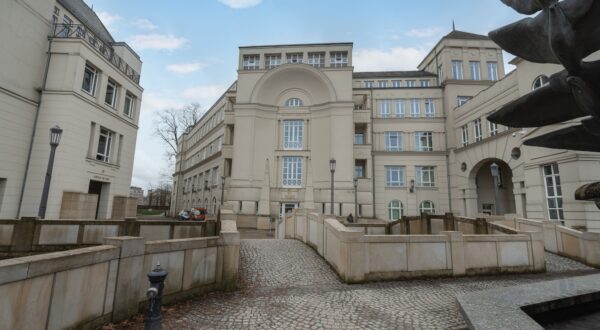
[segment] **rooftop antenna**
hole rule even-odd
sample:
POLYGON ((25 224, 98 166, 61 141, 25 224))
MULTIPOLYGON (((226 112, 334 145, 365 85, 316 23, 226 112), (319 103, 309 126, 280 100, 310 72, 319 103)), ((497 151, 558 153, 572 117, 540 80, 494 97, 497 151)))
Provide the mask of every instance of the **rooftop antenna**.
POLYGON ((455 31, 456 30, 455 26, 455 22, 456 21, 452 20, 452 31, 455 31))

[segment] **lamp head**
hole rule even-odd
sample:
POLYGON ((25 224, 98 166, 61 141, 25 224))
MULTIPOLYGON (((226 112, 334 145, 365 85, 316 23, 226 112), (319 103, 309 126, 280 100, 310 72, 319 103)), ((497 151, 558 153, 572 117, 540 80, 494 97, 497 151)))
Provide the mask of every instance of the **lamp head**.
POLYGON ((50 129, 50 145, 53 146, 58 146, 60 142, 61 137, 63 130, 57 125, 50 129))
POLYGON ((358 179, 356 176, 353 180, 354 187, 357 188, 358 184, 358 179))
POLYGON ((333 158, 331 158, 329 163, 330 167, 330 171, 333 172, 335 171, 336 167, 336 160, 333 158))
POLYGON ((490 167, 492 177, 499 177, 499 167, 496 163, 492 163, 490 167))

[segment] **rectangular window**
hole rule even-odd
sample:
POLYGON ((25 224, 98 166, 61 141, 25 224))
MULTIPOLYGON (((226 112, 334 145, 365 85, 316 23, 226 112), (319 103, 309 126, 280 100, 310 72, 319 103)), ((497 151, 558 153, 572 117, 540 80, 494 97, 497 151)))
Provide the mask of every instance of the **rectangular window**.
POLYGON ((105 103, 111 107, 115 107, 116 103, 117 95, 117 86, 115 82, 109 79, 107 85, 107 87, 105 97, 105 103))
POLYGON ((314 67, 321 68, 325 67, 325 53, 319 52, 317 53, 308 53, 308 64, 313 66, 314 67))
POLYGON ((354 136, 354 144, 357 145, 361 145, 365 144, 364 141, 364 133, 355 133, 354 136))
POLYGON ((364 160, 355 160, 355 172, 354 174, 356 178, 365 178, 366 168, 366 161, 364 160))
POLYGON ((425 152, 433 151, 432 132, 415 132, 415 143, 416 151, 425 152))
POLYGON ((473 122, 474 126, 474 138, 475 142, 481 141, 483 138, 482 132, 481 119, 477 119, 473 122))
POLYGON ((385 166, 386 178, 386 187, 403 187, 404 185, 404 166, 385 166))
POLYGON ((128 117, 132 117, 133 115, 133 111, 135 103, 135 97, 129 93, 126 93, 124 107, 124 115, 128 117))
POLYGON ((259 70, 260 66, 260 55, 244 55, 243 58, 243 69, 246 70, 259 70))
POLYGON ((362 82, 364 83, 364 88, 372 88, 373 86, 373 81, 366 81, 362 82))
POLYGON ((430 81, 428 80, 420 80, 420 86, 423 87, 429 87, 430 85, 430 81))
POLYGON ((403 137, 402 132, 386 132, 384 133, 385 143, 385 151, 402 151, 403 149, 403 137))
POLYGON ((469 140, 468 125, 461 126, 462 147, 466 146, 469 144, 469 140))
POLYGON ((489 136, 496 136, 494 135, 498 134, 498 126, 497 124, 490 121, 488 121, 489 136))
POLYGON ((436 110, 435 109, 435 101, 432 99, 426 99, 425 102, 425 117, 431 118, 435 117, 436 110))
POLYGON ((300 120, 284 120, 284 142, 283 144, 284 150, 302 150, 303 146, 303 133, 304 121, 300 120))
POLYGON ((416 87, 416 80, 407 80, 406 83, 406 87, 416 87))
POLYGON ((303 63, 303 54, 301 53, 289 53, 291 54, 287 54, 287 63, 291 63, 294 64, 299 63, 303 63))
POLYGON ((98 75, 98 70, 88 64, 86 64, 84 72, 84 75, 82 85, 82 89, 86 92, 92 95, 94 95, 95 94, 96 86, 98 75))
POLYGON ((472 81, 473 80, 481 80, 480 66, 480 62, 478 61, 470 61, 469 64, 471 76, 472 81))
POLYGON ((395 103, 395 116, 401 118, 402 118, 405 116, 406 112, 405 105, 406 103, 404 99, 396 99, 394 103, 395 103))
POLYGON ((386 88, 387 86, 387 81, 385 80, 382 80, 378 81, 378 87, 381 88, 386 88))
POLYGON ((283 187, 300 187, 302 184, 302 157, 291 157, 287 156, 283 157, 282 180, 283 187))
POLYGON ((564 218, 563 201, 562 191, 558 164, 554 163, 554 164, 543 165, 543 172, 547 202, 548 214, 550 220, 557 220, 563 222, 564 218))
POLYGON ((498 80, 497 62, 487 62, 488 79, 494 81, 498 80))
POLYGON ((392 80, 392 85, 394 88, 398 88, 402 87, 402 85, 401 80, 392 80))
POLYGON ((281 55, 279 54, 273 54, 271 55, 266 55, 265 58, 265 67, 268 69, 272 69, 278 67, 280 64, 281 66, 281 55))
POLYGON ((106 129, 101 127, 100 132, 96 157, 97 160, 109 163, 110 159, 112 144, 114 133, 106 129))
POLYGON ((380 112, 381 118, 387 118, 390 116, 391 110, 391 100, 387 99, 388 100, 385 99, 380 101, 380 112))
POLYGON ((471 98, 470 96, 457 96, 457 106, 459 107, 463 105, 468 102, 471 98))
POLYGON ((331 51, 330 56, 331 67, 347 67, 348 63, 348 53, 346 52, 332 52, 331 51))
POLYGON ((461 61, 452 61, 452 67, 453 79, 458 80, 462 80, 463 78, 463 62, 461 61))
POLYGON ((416 169, 416 185, 419 187, 435 187, 435 167, 431 166, 417 166, 416 169))
POLYGON ((410 109, 411 117, 417 118, 415 117, 420 117, 420 100, 418 99, 410 99, 410 109))

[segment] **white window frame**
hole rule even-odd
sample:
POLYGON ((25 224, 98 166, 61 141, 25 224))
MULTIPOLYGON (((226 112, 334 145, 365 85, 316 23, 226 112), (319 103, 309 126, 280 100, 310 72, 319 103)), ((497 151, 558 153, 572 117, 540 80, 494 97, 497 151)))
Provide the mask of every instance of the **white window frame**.
POLYGON ((474 141, 477 142, 483 140, 483 137, 481 119, 479 118, 473 121, 474 128, 473 126, 474 134, 474 141))
POLYGON ((281 55, 282 54, 267 54, 269 55, 265 55, 265 65, 266 69, 272 69, 277 67, 281 65, 281 60, 282 62, 281 55))
POLYGON ((381 99, 380 102, 380 114, 381 118, 389 118, 391 114, 391 100, 389 99, 381 99))
POLYGON ((97 82, 99 74, 99 70, 89 64, 86 64, 85 66, 83 79, 82 86, 82 90, 87 93, 93 96, 94 96, 96 92, 97 82), (91 75, 89 90, 85 88, 86 75, 88 72, 88 70, 91 75))
POLYGON ((542 172, 544 184, 546 203, 548 218, 551 221, 559 221, 564 224, 565 217, 564 216, 564 212, 562 188, 561 184, 559 168, 557 163, 550 164, 542 165, 542 172))
POLYGON ((302 185, 303 157, 295 156, 283 156, 282 159, 282 186, 288 188, 294 188, 301 187, 302 185))
POLYGON ((291 98, 287 100, 285 104, 286 107, 300 107, 304 106, 303 102, 301 99, 297 98, 291 98))
POLYGON ((290 53, 286 54, 286 63, 294 64, 303 63, 303 53, 290 53))
POLYGON ((430 98, 429 99, 425 99, 425 117, 431 118, 435 117, 436 113, 435 104, 435 100, 430 98))
POLYGON ((410 87, 412 88, 416 87, 416 80, 406 80, 406 87, 410 87))
POLYGON ((410 104, 410 113, 412 118, 419 118, 420 116, 420 105, 421 101, 422 100, 413 98, 409 100, 410 104))
POLYGON ((469 61, 469 63, 471 78, 473 80, 481 80, 481 76, 480 61, 469 61))
POLYGON ((461 95, 457 96, 457 107, 460 107, 467 103, 471 98, 470 96, 459 96, 461 95))
POLYGON ((117 107, 116 106, 116 102, 118 93, 118 85, 112 79, 108 79, 106 92, 105 95, 105 104, 113 108, 117 107), (111 98, 107 103, 107 98, 109 94, 109 88, 112 88, 112 94, 111 98))
POLYGON ((115 133, 103 127, 100 127, 99 137, 98 139, 98 143, 96 147, 96 160, 108 163, 110 162, 113 140, 115 133), (101 141, 104 137, 104 146, 105 147, 101 148, 101 141))
POLYGON ((392 80, 392 87, 394 88, 398 88, 402 87, 402 81, 400 80, 392 80))
POLYGON ((386 80, 379 80, 378 83, 378 88, 387 88, 387 85, 388 81, 386 80))
POLYGON ((420 80, 420 86, 423 87, 430 87, 430 81, 428 80, 420 80))
POLYGON ((406 114, 406 100, 404 99, 396 99, 394 100, 395 110, 395 117, 403 118, 406 114))
POLYGON ((283 123, 284 128, 283 145, 284 150, 303 150, 304 120, 284 120, 283 123))
POLYGON ((364 145, 365 143, 365 134, 363 133, 355 133, 354 136, 354 145, 364 145))
POLYGON ((136 98, 132 94, 127 92, 125 97, 124 108, 123 112, 125 116, 132 118, 135 105, 135 102, 136 98))
POLYGON ((427 200, 420 202, 419 209, 420 213, 436 214, 435 213, 435 205, 432 201, 428 200, 427 200))
POLYGON ((455 60, 453 60, 452 63, 452 76, 454 80, 462 80, 464 79, 463 68, 463 61, 455 60))
POLYGON ((498 124, 494 123, 490 121, 488 121, 488 125, 489 137, 494 136, 498 134, 499 130, 498 124))
POLYGON ((393 200, 388 203, 388 215, 389 221, 394 221, 400 219, 403 215, 403 205, 401 201, 397 200, 393 200))
POLYGON ((468 131, 469 133, 468 126, 469 125, 465 125, 461 127, 461 133, 462 141, 461 139, 462 145, 463 147, 469 145, 469 136, 468 131))
POLYGON ((419 132, 415 132, 415 151, 422 152, 429 152, 433 151, 433 132, 427 131, 423 131, 419 132))
POLYGON ((251 55, 244 55, 243 58, 243 70, 259 70, 260 68, 260 55, 253 54, 251 55))
POLYGON ((545 86, 549 84, 549 80, 548 76, 544 75, 538 75, 534 80, 532 84, 532 91, 545 86))
POLYGON ((308 53, 308 64, 314 66, 312 67, 321 68, 325 67, 325 53, 321 52, 310 52, 312 53, 308 53))
POLYGON ((385 151, 393 151, 397 152, 399 151, 403 151, 403 133, 398 131, 386 131, 388 132, 384 132, 385 146, 385 151))
POLYGON ((355 162, 355 169, 354 174, 356 178, 365 178, 365 175, 366 169, 364 165, 364 163, 357 165, 355 162))
POLYGON ((435 167, 433 166, 416 166, 416 186, 419 187, 435 187, 435 167))
POLYGON ((348 65, 348 53, 344 51, 339 51, 341 52, 330 52, 330 66, 336 68, 347 67, 348 65))
POLYGON ((497 81, 498 79, 498 63, 496 62, 487 62, 488 79, 492 81, 497 81))
POLYGON ((386 187, 404 187, 404 183, 405 167, 403 166, 385 166, 386 182, 386 187))
POLYGON ((365 88, 373 88, 373 82, 375 81, 363 81, 364 87, 365 88))

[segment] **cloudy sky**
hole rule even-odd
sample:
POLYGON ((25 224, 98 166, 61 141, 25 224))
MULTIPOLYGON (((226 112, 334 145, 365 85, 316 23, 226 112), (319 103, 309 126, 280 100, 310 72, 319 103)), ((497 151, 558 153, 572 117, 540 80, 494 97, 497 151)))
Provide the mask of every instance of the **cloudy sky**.
POLYGON ((170 172, 160 140, 152 134, 157 115, 161 110, 180 107, 191 102, 199 102, 206 110, 236 78, 238 46, 266 44, 328 42, 354 42, 354 65, 356 71, 415 69, 425 53, 444 35, 451 31, 453 19, 457 29, 482 34, 515 20, 518 16, 498 0, 432 0, 420 1, 376 0, 175 0, 85 0, 96 11, 116 40, 128 42, 143 60, 142 81, 144 91, 132 184, 144 188, 161 180, 161 174, 170 172))

